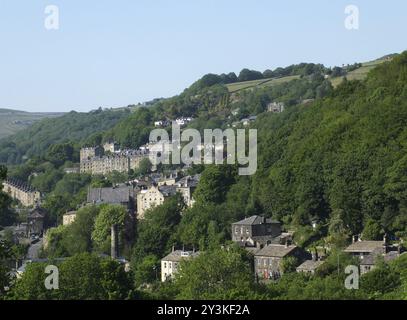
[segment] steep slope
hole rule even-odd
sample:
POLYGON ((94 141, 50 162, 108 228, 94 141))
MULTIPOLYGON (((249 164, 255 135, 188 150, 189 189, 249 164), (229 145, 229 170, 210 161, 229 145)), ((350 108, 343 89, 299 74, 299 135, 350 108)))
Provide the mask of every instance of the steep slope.
POLYGON ((259 132, 259 169, 252 181, 252 199, 251 206, 290 223, 299 225, 310 224, 310 220, 336 217, 343 222, 343 227, 352 233, 361 232, 367 221, 372 220, 380 224, 382 231, 406 235, 407 229, 407 51, 390 62, 385 62, 370 72, 365 81, 351 81, 341 84, 330 96, 311 105, 294 107, 279 115, 264 115, 259 118, 257 125, 259 132))
POLYGON ((27 128, 36 122, 42 119, 47 118, 52 118, 64 115, 62 113, 33 113, 15 110, 5 109, 0 109, 0 139, 4 138, 27 128))
POLYGON ((122 110, 118 111, 112 110, 97 110, 92 112, 86 113, 71 112, 57 118, 51 119, 44 119, 36 123, 30 127, 0 141, 0 163, 13 164, 21 163, 23 159, 37 156, 43 156, 50 145, 57 143, 61 143, 71 141, 78 144, 86 140, 93 135, 108 130, 118 122, 126 117, 130 114, 130 110, 122 110))

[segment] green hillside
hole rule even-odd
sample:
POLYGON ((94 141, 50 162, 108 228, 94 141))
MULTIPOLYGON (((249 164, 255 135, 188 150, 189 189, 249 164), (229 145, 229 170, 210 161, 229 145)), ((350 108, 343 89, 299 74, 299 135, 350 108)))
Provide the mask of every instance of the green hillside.
POLYGON ((226 86, 231 94, 232 93, 242 90, 257 87, 271 86, 279 84, 300 78, 299 74, 298 76, 294 75, 295 76, 289 76, 278 78, 264 79, 248 81, 232 83, 226 85, 226 86))
POLYGON ((44 156, 49 146, 53 144, 68 142, 79 144, 84 142, 90 138, 95 134, 103 132, 109 129, 121 120, 130 114, 130 110, 126 110, 115 111, 114 109, 103 111, 101 109, 87 113, 81 113, 73 111, 56 118, 50 119, 43 119, 35 123, 31 126, 13 135, 0 140, 0 163, 11 164, 16 164, 20 163, 27 158, 44 156))
MULTIPOLYGON (((381 64, 387 61, 389 61, 390 57, 387 57, 383 58, 368 62, 362 64, 362 67, 359 68, 355 70, 349 72, 345 77, 349 80, 361 80, 365 79, 368 73, 376 67, 381 64)), ((343 78, 344 77, 335 77, 331 79, 332 86, 336 87, 342 82, 343 78)))
POLYGON ((15 110, 5 109, 0 109, 0 139, 7 137, 27 128, 36 122, 45 118, 52 118, 57 117, 63 115, 63 113, 33 113, 15 110))
MULTIPOLYGON (((407 143, 407 51, 390 62, 382 63, 369 74, 365 81, 349 81, 342 84, 329 96, 316 102, 310 106, 296 106, 279 115, 263 115, 258 121, 257 126, 259 130, 259 170, 252 182, 252 207, 269 214, 292 225, 309 225, 313 219, 328 221, 331 225, 336 219, 343 222, 341 229, 343 233, 349 235, 363 232, 369 221, 376 221, 381 234, 387 233, 407 236, 407 143)), ((332 230, 330 236, 334 235, 332 230)))

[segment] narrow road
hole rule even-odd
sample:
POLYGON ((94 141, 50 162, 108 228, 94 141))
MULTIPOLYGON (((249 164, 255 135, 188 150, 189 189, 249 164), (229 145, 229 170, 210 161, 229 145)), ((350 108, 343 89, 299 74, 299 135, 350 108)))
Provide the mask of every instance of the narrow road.
POLYGON ((42 245, 43 241, 42 237, 37 243, 30 245, 27 255, 27 259, 38 259, 38 257, 39 251, 42 245))

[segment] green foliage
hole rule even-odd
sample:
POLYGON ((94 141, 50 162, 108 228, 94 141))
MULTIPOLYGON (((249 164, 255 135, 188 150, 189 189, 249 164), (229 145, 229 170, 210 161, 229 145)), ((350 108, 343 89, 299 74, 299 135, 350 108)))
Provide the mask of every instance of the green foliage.
POLYGON ((344 278, 331 275, 321 278, 300 273, 290 273, 285 275, 277 282, 271 283, 268 287, 272 299, 285 300, 342 300, 365 299, 366 297, 358 290, 349 290, 344 287, 344 278))
POLYGON ((62 223, 62 215, 69 211, 78 209, 76 208, 85 202, 86 202, 87 186, 91 180, 91 176, 84 174, 65 174, 62 179, 57 182, 53 191, 46 196, 43 205, 47 210, 49 214, 49 224, 53 224, 57 221, 62 223))
POLYGON ((87 206, 78 210, 75 221, 71 224, 67 226, 60 226, 56 228, 49 229, 47 234, 48 242, 48 247, 45 253, 50 257, 56 257, 73 256, 73 255, 85 252, 91 252, 93 248, 92 238, 91 238, 94 227, 96 217, 99 213, 101 207, 95 206, 87 206))
POLYGON ((383 239, 383 234, 382 229, 379 222, 372 219, 369 219, 365 224, 362 234, 363 234, 363 239, 366 240, 379 240, 383 239))
POLYGON ((220 249, 204 252, 194 259, 181 261, 180 270, 176 276, 175 285, 178 289, 177 299, 197 300, 218 299, 236 300, 241 299, 252 299, 256 298, 254 283, 252 274, 249 262, 243 259, 243 253, 231 246, 228 250, 224 249, 220 249))
POLYGON ((38 122, 25 130, 4 139, 0 142, 0 163, 15 164, 22 163, 26 158, 39 157, 45 156, 48 150, 51 145, 67 143, 71 141, 80 144, 85 143, 86 139, 94 133, 103 132, 111 128, 121 120, 128 116, 129 110, 97 110, 89 113, 80 113, 73 111, 53 119, 45 119, 38 122))
POLYGON ((45 269, 48 264, 44 263, 30 263, 26 265, 25 271, 22 277, 16 280, 16 283, 12 287, 11 291, 7 293, 6 299, 13 300, 49 300, 57 298, 57 292, 54 290, 47 290, 44 284, 47 276, 49 276, 45 273, 45 269))
POLYGON ((152 283, 158 280, 157 278, 159 278, 160 260, 157 256, 153 255, 149 255, 145 257, 144 257, 139 265, 136 266, 135 275, 135 281, 137 285, 152 283))
POLYGON ((6 226, 12 224, 16 219, 15 215, 10 209, 11 202, 12 202, 10 197, 5 193, 2 191, 3 187, 2 181, 6 179, 7 175, 7 168, 3 166, 0 165, 0 226, 6 226))
POLYGON ((299 264, 299 262, 297 258, 292 256, 290 256, 282 259, 281 264, 281 269, 283 273, 287 273, 296 272, 296 268, 299 264))
POLYGON ((154 255, 158 257, 161 257, 170 250, 171 246, 175 244, 175 239, 174 237, 177 224, 178 225, 181 218, 181 213, 185 206, 182 197, 178 194, 166 199, 162 205, 148 210, 145 214, 145 218, 137 223, 137 236, 136 243, 133 249, 132 264, 136 270, 145 257, 149 255, 154 255))
POLYGON ((140 161, 138 169, 136 169, 133 175, 134 176, 142 176, 146 175, 151 172, 152 166, 152 164, 149 158, 144 158, 140 161))
MULTIPOLYGON (((403 186, 406 167, 403 159, 407 152, 406 138, 407 134, 405 123, 407 116, 406 90, 407 72, 406 62, 407 52, 379 66, 371 72, 366 81, 348 81, 337 88, 333 93, 309 106, 295 106, 278 115, 267 114, 259 117, 256 123, 259 138, 258 147, 258 171, 252 178, 251 196, 253 203, 260 211, 279 219, 298 224, 309 224, 314 217, 326 222, 331 216, 338 222, 331 229, 341 230, 332 235, 361 233, 364 227, 364 222, 370 218, 379 223, 385 232, 401 235, 406 233, 406 200, 403 186), (380 88, 380 93, 376 92, 380 88)), ((342 242, 338 236, 335 241, 342 242)))
POLYGON ((10 283, 11 279, 9 273, 11 271, 9 265, 7 264, 7 260, 11 258, 12 254, 10 246, 7 242, 0 240, 0 300, 2 299, 4 294, 5 294, 5 287, 8 287, 10 283))
POLYGON ((23 275, 12 288, 8 295, 8 299, 23 300, 46 300, 50 299, 63 300, 103 300, 126 299, 132 296, 132 284, 130 276, 118 262, 108 259, 104 259, 92 254, 86 253, 82 253, 74 256, 57 265, 59 269, 59 290, 47 290, 44 285, 45 278, 48 276, 45 272, 46 263, 29 263, 23 275))
POLYGON ((75 150, 73 144, 71 143, 64 143, 60 144, 53 144, 48 150, 46 154, 46 158, 57 167, 61 166, 62 165, 67 161, 78 161, 79 159, 79 154, 75 154, 75 150))
POLYGON ((390 292, 394 290, 401 285, 400 274, 390 266, 384 263, 384 261, 379 261, 375 268, 371 271, 365 274, 361 278, 361 288, 368 294, 370 298, 378 298, 382 295, 390 292))
POLYGON ((92 239, 97 247, 102 248, 106 247, 106 242, 109 238, 112 226, 115 225, 122 227, 128 214, 126 210, 123 206, 117 205, 107 205, 102 208, 95 221, 94 228, 92 235, 92 239))
POLYGON ((223 202, 225 198, 228 188, 234 181, 233 169, 229 166, 221 166, 211 165, 206 168, 203 172, 198 186, 194 196, 198 203, 212 203, 219 204, 223 202))

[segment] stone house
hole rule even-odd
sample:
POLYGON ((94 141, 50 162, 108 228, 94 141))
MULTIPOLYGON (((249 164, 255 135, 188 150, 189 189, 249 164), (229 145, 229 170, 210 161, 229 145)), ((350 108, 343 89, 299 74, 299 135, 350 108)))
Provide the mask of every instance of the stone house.
POLYGON ((383 241, 355 241, 343 251, 350 254, 355 257, 359 258, 360 262, 360 273, 363 274, 370 271, 374 269, 376 265, 381 257, 385 263, 395 259, 401 255, 401 247, 393 248, 387 245, 385 236, 383 241))
POLYGON ((137 219, 143 219, 144 215, 147 210, 159 205, 163 204, 166 198, 175 195, 177 192, 181 194, 183 198, 186 205, 191 206, 194 204, 193 193, 199 181, 200 175, 196 175, 191 177, 192 176, 185 177, 181 179, 173 185, 154 185, 147 189, 140 191, 137 195, 137 219))
POLYGON ((361 260, 362 260, 367 256, 368 256, 372 254, 378 255, 376 254, 385 254, 386 252, 386 245, 385 241, 355 241, 344 250, 344 252, 351 254, 353 256, 357 257, 361 260))
POLYGON ((198 256, 200 252, 192 251, 176 250, 175 251, 173 247, 173 251, 165 257, 161 259, 161 281, 164 282, 168 280, 173 279, 175 275, 179 270, 179 265, 182 260, 186 260, 194 258, 198 256))
POLYGON ((163 204, 166 198, 170 196, 175 195, 177 191, 175 186, 151 186, 150 188, 145 190, 141 190, 137 195, 137 219, 144 219, 144 215, 146 211, 156 206, 163 204))
POLYGON ((274 221, 268 218, 260 216, 255 215, 253 216, 239 221, 232 224, 232 241, 239 243, 242 247, 256 247, 260 248, 268 244, 280 242, 278 237, 281 235, 281 226, 280 222, 274 221))
POLYGON ((325 261, 317 260, 306 260, 300 265, 296 268, 297 273, 298 272, 302 272, 311 274, 315 274, 315 273, 319 267, 323 265, 325 261))
POLYGON ((279 278, 283 273, 281 262, 284 258, 292 256, 301 259, 302 255, 300 248, 294 245, 270 244, 257 252, 254 256, 254 261, 255 275, 257 279, 262 280, 275 280, 279 278))

